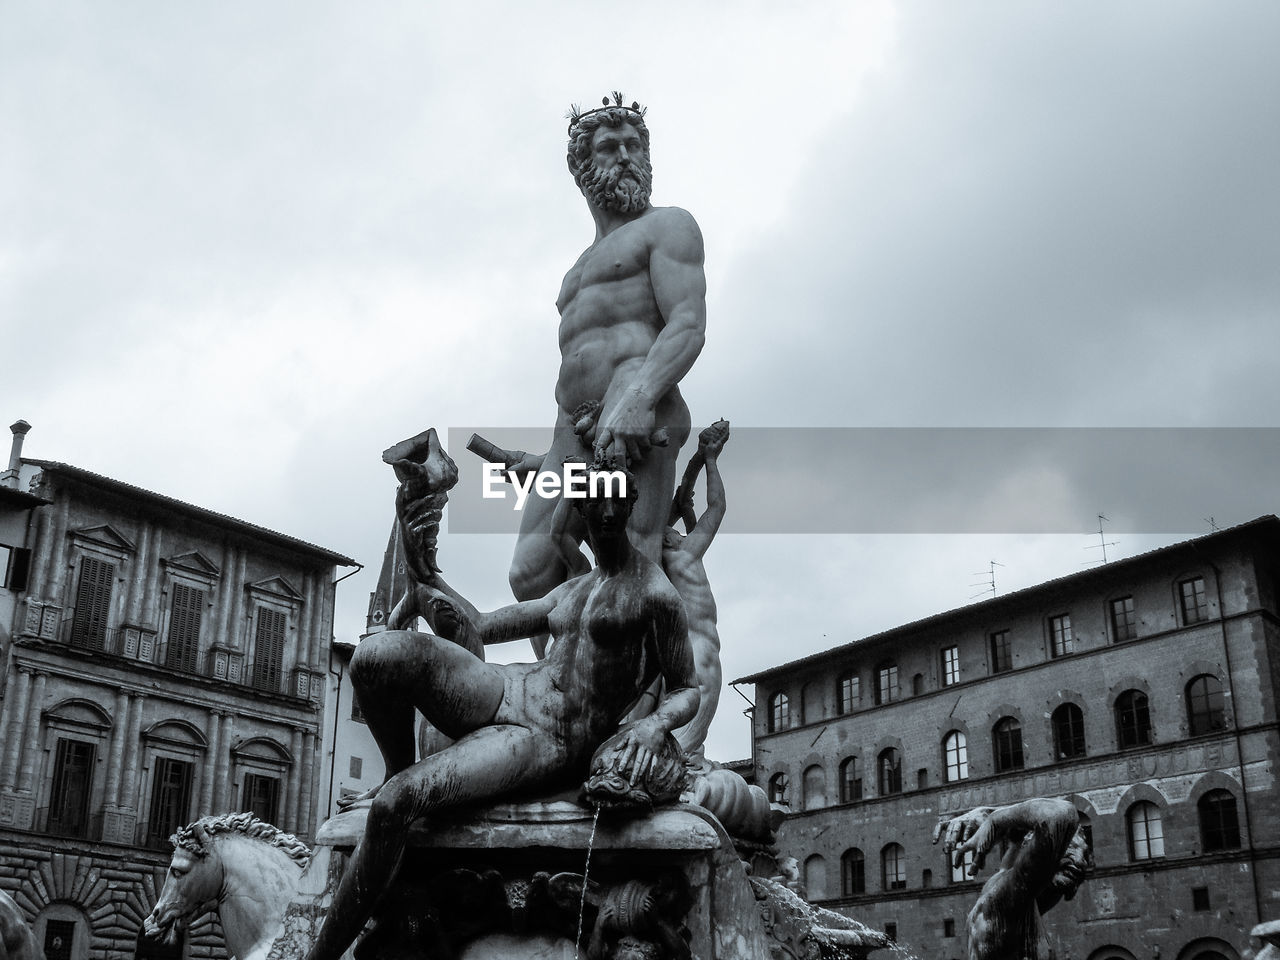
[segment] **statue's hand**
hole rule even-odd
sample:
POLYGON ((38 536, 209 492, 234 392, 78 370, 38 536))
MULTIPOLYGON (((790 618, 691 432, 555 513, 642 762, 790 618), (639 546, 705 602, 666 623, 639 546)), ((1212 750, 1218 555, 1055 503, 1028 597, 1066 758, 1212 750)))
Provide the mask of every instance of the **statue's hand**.
POLYGON ((659 724, 653 721, 652 715, 635 723, 625 735, 623 741, 619 746, 620 751, 617 769, 619 773, 625 774, 633 785, 648 774, 663 747, 665 732, 659 724))
POLYGON ((530 473, 536 474, 541 468, 546 454, 532 454, 513 451, 522 455, 507 468, 508 477, 513 477, 523 484, 530 473))
POLYGON ((599 424, 595 434, 594 453, 597 458, 609 457, 618 463, 632 463, 641 461, 653 443, 660 442, 655 435, 656 419, 653 402, 638 390, 628 390, 617 402, 599 424))
POLYGON ((717 458, 730 436, 730 426, 727 420, 719 420, 699 433, 699 449, 705 457, 717 458))
POLYGON ((975 876, 985 866, 985 856, 995 843, 995 832, 991 819, 987 818, 976 831, 966 840, 955 847, 952 863, 954 867, 958 868, 962 866, 967 855, 973 854, 973 861, 969 868, 969 877, 975 876))
POLYGON ((942 817, 935 826, 932 840, 935 844, 942 838, 945 852, 951 853, 973 836, 987 820, 994 807, 978 807, 958 817, 942 817))

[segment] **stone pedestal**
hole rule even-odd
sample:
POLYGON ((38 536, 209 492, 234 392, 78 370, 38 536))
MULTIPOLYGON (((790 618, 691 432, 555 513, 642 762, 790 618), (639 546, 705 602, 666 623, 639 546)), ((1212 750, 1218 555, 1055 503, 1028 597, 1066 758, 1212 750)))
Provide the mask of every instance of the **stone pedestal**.
MULTIPOLYGON (((507 957, 572 958, 581 914, 581 957, 597 960, 624 954, 631 942, 657 945, 662 960, 681 956, 709 960, 743 960, 773 957, 756 896, 731 841, 712 815, 698 806, 682 803, 633 820, 602 815, 594 825, 592 813, 574 802, 559 801, 489 806, 464 818, 437 821, 430 831, 415 827, 398 883, 355 956, 419 958, 452 956, 462 960, 502 960, 507 957), (580 910, 588 854, 586 906, 580 910)), ((286 913, 285 936, 309 943, 326 909, 348 856, 362 833, 368 808, 358 808, 331 819, 319 831, 312 860, 303 876, 300 891, 286 913)))

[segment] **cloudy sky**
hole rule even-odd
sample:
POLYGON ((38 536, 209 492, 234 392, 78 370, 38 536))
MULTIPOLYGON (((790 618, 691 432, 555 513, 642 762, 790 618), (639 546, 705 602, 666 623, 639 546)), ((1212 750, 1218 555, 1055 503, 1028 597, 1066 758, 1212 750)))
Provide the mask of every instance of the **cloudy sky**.
MULTIPOLYGON (((60 459, 321 543, 368 565, 339 590, 338 632, 359 634, 392 516, 394 480, 379 451, 424 428, 549 425, 557 363, 555 298, 562 274, 592 238, 592 222, 563 165, 564 110, 616 88, 650 106, 656 203, 685 206, 699 219, 707 245, 708 343, 683 387, 697 425, 729 417, 738 441, 725 465, 731 512, 769 516, 819 492, 898 519, 837 535, 724 534, 709 554, 728 679, 970 601, 991 559, 1001 593, 1096 562, 1096 513, 1112 517, 1112 558, 1277 510, 1275 448, 1266 429, 1233 460, 1205 470, 1202 454, 1167 455, 1199 479, 1167 490, 1157 522, 1142 510, 1161 480, 1088 484, 1108 464, 1107 443, 1050 455, 912 435, 873 479, 851 476, 840 428, 1279 428, 1280 132, 1279 8, 1272 2, 1183 3, 656 2, 618 11, 584 3, 50 4, 12 0, 0 10, 0 373, 7 418, 32 422, 27 455, 60 459), (764 428, 828 428, 812 456, 776 457, 764 428), (775 487, 746 481, 751 462, 778 462, 775 487)), ((505 602, 510 536, 453 533, 442 540, 440 558, 457 586, 485 607, 505 602)), ((726 692, 708 751, 722 760, 750 753, 741 700, 726 692)))

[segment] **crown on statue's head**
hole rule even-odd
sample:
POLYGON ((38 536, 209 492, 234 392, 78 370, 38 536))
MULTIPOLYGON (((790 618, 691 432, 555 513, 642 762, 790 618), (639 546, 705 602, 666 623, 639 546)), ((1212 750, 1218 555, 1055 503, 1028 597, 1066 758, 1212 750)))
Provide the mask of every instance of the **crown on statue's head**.
POLYGON ((584 111, 579 104, 573 104, 566 114, 569 123, 568 132, 572 135, 574 128, 578 125, 587 117, 601 111, 620 108, 636 115, 637 118, 642 120, 645 115, 647 108, 634 101, 629 105, 624 104, 624 95, 618 91, 613 91, 610 96, 602 97, 602 106, 584 111))

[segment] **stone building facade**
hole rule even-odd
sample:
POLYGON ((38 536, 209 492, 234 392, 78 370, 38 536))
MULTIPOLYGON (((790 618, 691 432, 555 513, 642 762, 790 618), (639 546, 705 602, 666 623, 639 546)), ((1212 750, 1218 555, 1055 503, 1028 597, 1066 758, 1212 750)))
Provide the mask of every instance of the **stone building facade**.
POLYGON ((22 459, 18 429, 9 468, 0 478, 0 543, 8 565, 0 605, 0 883, 25 909, 50 960, 147 956, 221 956, 220 939, 210 921, 193 929, 177 952, 137 944, 141 921, 154 903, 172 850, 167 839, 174 829, 206 814, 246 809, 306 839, 316 825, 323 767, 320 746, 337 566, 354 562, 329 550, 63 463, 22 459))
POLYGON ((1250 927, 1280 913, 1280 792, 1276 791, 1280 675, 1280 519, 1270 517, 932 617, 735 681, 754 683, 753 764, 757 782, 791 810, 779 834, 783 853, 797 858, 810 898, 893 934, 906 948, 923 957, 966 957, 966 917, 993 865, 973 880, 955 871, 931 837, 939 817, 1039 796, 1066 797, 1075 804, 1092 838, 1095 870, 1074 900, 1057 906, 1046 918, 1059 957, 1074 960, 1237 960, 1248 953, 1250 927))

